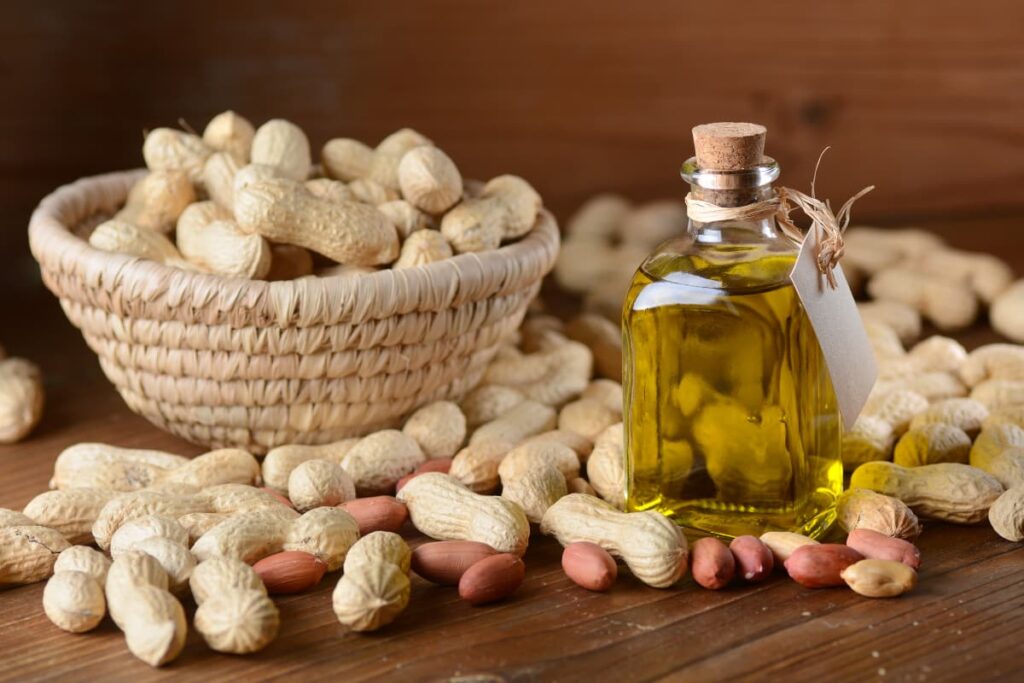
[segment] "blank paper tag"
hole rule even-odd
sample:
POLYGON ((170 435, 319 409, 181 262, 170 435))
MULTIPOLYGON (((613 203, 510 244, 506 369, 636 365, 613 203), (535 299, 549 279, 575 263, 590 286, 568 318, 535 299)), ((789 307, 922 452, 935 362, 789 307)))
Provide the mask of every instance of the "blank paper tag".
POLYGON ((790 277, 820 343, 833 385, 845 428, 850 429, 864 405, 877 377, 877 365, 852 294, 841 268, 837 266, 834 271, 837 287, 833 290, 818 269, 816 258, 820 229, 815 225, 807 234, 790 277))

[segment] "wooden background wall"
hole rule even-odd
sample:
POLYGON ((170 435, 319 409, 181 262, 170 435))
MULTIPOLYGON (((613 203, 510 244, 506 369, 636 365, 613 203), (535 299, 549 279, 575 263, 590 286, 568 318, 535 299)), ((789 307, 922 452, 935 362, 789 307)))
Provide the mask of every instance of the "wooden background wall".
POLYGON ((304 125, 316 147, 335 134, 375 141, 398 126, 411 125, 438 141, 472 177, 514 171, 532 180, 562 219, 594 190, 616 189, 638 199, 682 195, 677 168, 691 150, 690 126, 710 120, 755 120, 769 125, 769 151, 783 163, 785 181, 805 188, 819 149, 832 144, 820 185, 822 193, 840 200, 870 181, 880 188, 856 207, 858 219, 907 220, 947 213, 1002 214, 1024 210, 1024 5, 1017 0, 865 0, 861 2, 716 2, 583 0, 348 2, 176 2, 5 2, 0 30, 3 102, 0 106, 0 244, 5 278, 35 277, 24 234, 31 207, 52 187, 86 174, 141 164, 141 129, 174 123, 180 117, 199 129, 216 112, 230 107, 257 121, 280 115, 304 125))

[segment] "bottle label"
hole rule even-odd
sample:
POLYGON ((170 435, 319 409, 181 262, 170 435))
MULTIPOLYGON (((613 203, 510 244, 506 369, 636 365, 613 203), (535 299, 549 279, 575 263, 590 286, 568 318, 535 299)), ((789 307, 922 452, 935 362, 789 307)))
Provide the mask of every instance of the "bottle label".
POLYGON ((823 352, 845 427, 849 431, 866 402, 877 377, 878 370, 873 351, 862 323, 854 298, 840 266, 836 266, 833 272, 836 286, 832 287, 819 269, 817 258, 821 228, 815 224, 806 234, 790 277, 796 291, 807 313, 823 352))

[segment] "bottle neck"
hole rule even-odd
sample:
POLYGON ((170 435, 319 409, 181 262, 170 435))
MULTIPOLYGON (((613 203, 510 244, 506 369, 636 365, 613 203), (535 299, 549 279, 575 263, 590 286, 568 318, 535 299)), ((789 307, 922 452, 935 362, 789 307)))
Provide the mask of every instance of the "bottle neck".
POLYGON ((690 195, 697 199, 711 203, 721 207, 737 207, 744 206, 769 199, 775 195, 773 185, 769 183, 757 186, 733 189, 710 189, 694 183, 690 183, 690 195))
MULTIPOLYGON (((739 220, 733 219, 703 223, 691 219, 688 223, 688 231, 695 241, 703 243, 729 243, 754 238, 758 241, 786 239, 778 230, 774 215, 754 220, 739 220)), ((711 190, 691 183, 690 193, 693 198, 711 203, 723 207, 735 207, 744 206, 772 198, 775 194, 772 184, 738 190, 711 190)))

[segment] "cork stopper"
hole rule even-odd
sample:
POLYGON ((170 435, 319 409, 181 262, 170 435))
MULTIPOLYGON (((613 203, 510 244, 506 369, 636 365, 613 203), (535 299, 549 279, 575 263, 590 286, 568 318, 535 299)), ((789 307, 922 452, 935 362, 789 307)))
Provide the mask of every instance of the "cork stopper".
POLYGON ((700 168, 710 170, 733 171, 751 168, 761 163, 763 157, 766 128, 759 124, 736 122, 720 122, 695 126, 692 130, 697 161, 700 168))

